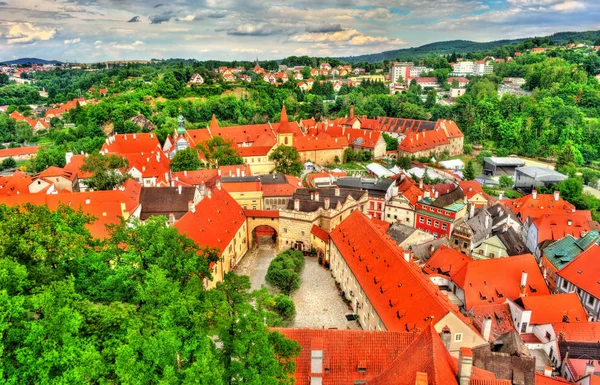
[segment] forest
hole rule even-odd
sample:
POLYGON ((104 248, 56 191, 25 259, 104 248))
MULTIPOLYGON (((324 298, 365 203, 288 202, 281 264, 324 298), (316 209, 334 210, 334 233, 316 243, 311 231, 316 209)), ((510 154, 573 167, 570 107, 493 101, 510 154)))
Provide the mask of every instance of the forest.
POLYGON ((264 290, 251 292, 248 277, 231 274, 213 290, 204 290, 204 278, 210 278, 209 264, 219 259, 217 251, 201 248, 174 228, 166 226, 166 218, 158 217, 130 226, 123 223, 114 226, 105 240, 93 239, 85 227, 93 218, 64 206, 53 212, 44 206, 28 205, 20 207, 0 206, 0 372, 0 382, 7 384, 201 384, 205 385, 244 384, 262 385, 291 384, 295 367, 294 358, 300 353, 299 345, 269 328, 281 325, 287 314, 278 311, 279 296, 274 297, 264 290))

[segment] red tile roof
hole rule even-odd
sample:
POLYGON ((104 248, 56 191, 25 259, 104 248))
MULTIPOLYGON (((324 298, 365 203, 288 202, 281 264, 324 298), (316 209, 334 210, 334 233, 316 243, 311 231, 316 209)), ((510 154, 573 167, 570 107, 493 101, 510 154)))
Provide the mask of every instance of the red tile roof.
POLYGON ((136 134, 118 134, 111 137, 107 138, 106 143, 102 146, 101 151, 105 154, 115 154, 119 155, 134 154, 139 154, 143 153, 148 154, 154 151, 161 151, 161 146, 156 136, 152 133, 138 133, 136 134))
POLYGON ((401 181, 398 186, 399 193, 405 197, 409 201, 412 206, 415 206, 419 199, 422 199, 425 195, 425 191, 430 191, 429 187, 423 184, 423 189, 419 189, 419 184, 415 182, 411 177, 405 176, 401 181))
POLYGON ((363 148, 374 149, 381 136, 381 132, 379 131, 368 130, 358 129, 347 129, 345 134, 348 143, 358 145, 363 148))
POLYGON ((502 202, 506 207, 510 209, 523 220, 527 219, 529 217, 536 219, 546 214, 554 214, 571 212, 576 208, 571 204, 560 197, 556 202, 553 194, 537 194, 536 199, 533 199, 533 194, 530 194, 513 200, 503 200, 502 202))
POLYGON ((92 177, 93 173, 80 170, 86 160, 86 155, 73 155, 69 163, 65 165, 64 169, 71 172, 75 173, 79 179, 86 179, 92 177))
POLYGON ((76 178, 77 174, 74 172, 66 170, 66 169, 54 166, 50 166, 45 170, 35 176, 37 178, 45 178, 58 177, 62 177, 71 181, 72 181, 76 178))
POLYGON ((592 220, 590 211, 586 210, 578 210, 574 212, 561 214, 556 213, 551 215, 549 214, 544 215, 536 219, 533 223, 537 229, 537 242, 539 243, 548 240, 558 240, 567 235, 571 235, 578 238, 591 230, 590 223, 592 220))
POLYGON ((342 149, 348 146, 348 142, 346 138, 335 138, 325 133, 322 133, 316 136, 309 136, 295 137, 294 140, 293 145, 299 152, 321 150, 342 149))
MULTIPOLYGON (((433 326, 429 325, 404 352, 403 351, 388 369, 367 384, 372 385, 414 385, 418 373, 427 373, 428 385, 458 385, 458 364, 456 358, 452 357, 445 347, 441 339, 433 326)), ((470 384, 511 385, 510 381, 496 379, 495 374, 473 367, 470 384)), ((465 349, 464 355, 469 355, 471 349, 465 349)))
POLYGON ((19 156, 28 155, 32 155, 37 154, 38 150, 39 150, 39 146, 24 146, 26 147, 21 147, 4 149, 0 149, 0 158, 14 157, 19 156))
POLYGON ((491 304, 497 302, 504 302, 507 298, 514 299, 520 298, 520 286, 522 271, 527 273, 526 295, 548 295, 549 291, 538 267, 535 258, 529 253, 524 255, 483 260, 474 260, 468 263, 451 278, 465 293, 465 307, 468 311, 474 306, 491 304))
POLYGON ((435 130, 419 132, 409 132, 399 146, 399 150, 412 153, 432 149, 438 146, 450 144, 447 134, 442 129, 435 129, 435 130))
POLYGON ((286 175, 287 183, 279 184, 262 184, 263 196, 266 197, 291 197, 295 193, 297 189, 302 187, 301 180, 297 178, 292 176, 286 175))
POLYGON ((314 329, 274 329, 287 337, 299 343, 302 349, 299 357, 296 358, 296 369, 295 374, 296 384, 308 384, 311 373, 311 350, 323 350, 323 373, 317 376, 322 377, 323 385, 345 385, 365 381, 370 385, 373 378, 394 364, 394 360, 414 341, 414 334, 402 332, 366 331, 314 329), (364 372, 358 370, 359 366, 365 368, 364 372))
POLYGON ((8 196, 22 194, 30 194, 29 186, 32 181, 31 177, 17 170, 13 175, 9 176, 0 176, 0 195, 8 196))
POLYGON ((262 184, 258 181, 249 181, 247 182, 226 182, 228 183, 223 182, 222 185, 225 190, 230 193, 237 192, 262 192, 262 184))
POLYGON ((590 294, 596 298, 600 298, 600 245, 595 244, 580 254, 559 271, 558 275, 590 294))
POLYGON ((535 374, 535 385, 559 385, 574 384, 560 377, 548 377, 543 374, 539 372, 535 374))
POLYGON ((424 272, 429 275, 444 275, 452 277, 467 264, 472 261, 472 258, 456 250, 445 245, 441 245, 431 257, 423 268, 424 272))
POLYGON ((329 234, 323 229, 314 223, 311 230, 311 234, 315 235, 316 237, 325 242, 329 242, 329 234))
POLYGON ((223 189, 214 188, 212 190, 211 197, 205 197, 196 205, 194 210, 187 213, 179 220, 174 224, 180 233, 184 234, 196 242, 200 246, 216 247, 222 253, 245 222, 245 216, 243 210, 239 204, 223 189))
POLYGON ((561 322, 552 324, 554 330, 557 338, 562 338, 567 341, 574 342, 600 342, 600 322, 576 323, 565 323, 561 322))
POLYGON ((221 177, 226 177, 243 176, 249 176, 252 174, 250 166, 247 163, 242 165, 238 165, 220 166, 219 169, 221 177))
POLYGON ((272 148, 272 146, 252 146, 250 147, 238 147, 239 152, 240 156, 244 157, 261 156, 266 156, 272 148))
POLYGON ((570 323, 583 322, 587 322, 587 314, 581 303, 577 293, 566 293, 564 294, 558 294, 530 296, 521 298, 523 305, 526 310, 532 310, 530 324, 541 325, 546 324, 563 322, 564 318, 567 317, 570 323))
POLYGON ((343 257, 383 322, 387 330, 400 331, 422 330, 429 324, 431 319, 439 320, 450 311, 457 312, 457 308, 420 272, 416 266, 405 261, 401 249, 369 219, 357 209, 337 227, 330 235, 333 242, 343 257))
POLYGON ((279 211, 277 210, 251 210, 245 209, 244 212, 246 217, 270 218, 279 218, 279 211))
POLYGON ((172 178, 175 183, 175 185, 179 185, 180 182, 189 185, 199 185, 204 184, 212 186, 218 178, 218 170, 212 169, 207 169, 203 170, 191 171, 172 172, 172 178))
POLYGON ((481 331, 484 317, 491 318, 492 322, 492 326, 490 338, 492 342, 496 337, 509 332, 513 330, 514 328, 512 317, 508 303, 504 303, 500 303, 487 305, 481 305, 473 307, 471 310, 477 329, 481 331))

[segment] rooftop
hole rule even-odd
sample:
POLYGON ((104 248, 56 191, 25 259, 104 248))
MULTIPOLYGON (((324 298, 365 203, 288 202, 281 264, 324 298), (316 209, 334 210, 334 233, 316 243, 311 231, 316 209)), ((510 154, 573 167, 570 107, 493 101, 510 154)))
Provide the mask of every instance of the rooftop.
POLYGON ((485 157, 484 162, 494 165, 498 167, 518 167, 525 166, 526 162, 518 158, 514 157, 485 157))
POLYGON ((562 270, 557 274, 576 286, 582 289, 598 299, 600 298, 600 245, 594 244, 565 266, 562 270))

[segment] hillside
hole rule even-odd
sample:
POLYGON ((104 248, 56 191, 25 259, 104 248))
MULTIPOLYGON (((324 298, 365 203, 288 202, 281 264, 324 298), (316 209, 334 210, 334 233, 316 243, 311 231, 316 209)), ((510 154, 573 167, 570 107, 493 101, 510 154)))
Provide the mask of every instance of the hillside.
POLYGON ((48 60, 36 58, 20 58, 18 59, 1 62, 7 65, 13 65, 34 64, 42 65, 47 64, 62 64, 62 62, 55 60, 48 60))
MULTIPOLYGON (((362 61, 371 62, 377 62, 385 60, 402 60, 410 58, 417 58, 432 54, 438 55, 443 54, 450 54, 454 52, 461 53, 484 51, 507 45, 518 44, 531 38, 509 39, 486 42, 477 42, 465 40, 456 40, 430 43, 422 46, 383 52, 379 53, 347 57, 340 57, 339 60, 350 62, 358 62, 362 61)), ((600 31, 587 31, 585 32, 561 32, 548 36, 551 41, 556 44, 564 44, 571 40, 578 41, 593 41, 600 38, 600 31)))

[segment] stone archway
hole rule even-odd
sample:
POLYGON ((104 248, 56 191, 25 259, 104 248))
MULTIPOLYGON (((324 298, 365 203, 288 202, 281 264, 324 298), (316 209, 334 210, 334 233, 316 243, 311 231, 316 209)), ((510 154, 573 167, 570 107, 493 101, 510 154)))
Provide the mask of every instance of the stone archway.
POLYGON ((258 225, 253 229, 252 234, 253 243, 259 245, 268 244, 277 245, 277 240, 278 234, 276 229, 269 225, 258 225))

